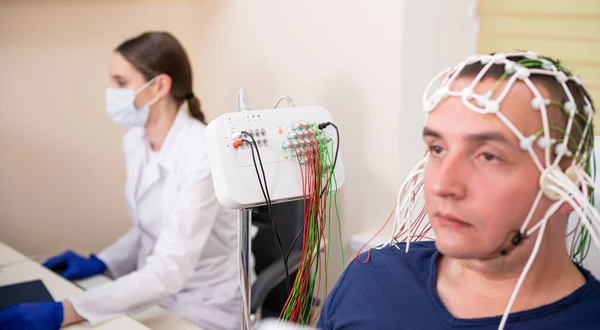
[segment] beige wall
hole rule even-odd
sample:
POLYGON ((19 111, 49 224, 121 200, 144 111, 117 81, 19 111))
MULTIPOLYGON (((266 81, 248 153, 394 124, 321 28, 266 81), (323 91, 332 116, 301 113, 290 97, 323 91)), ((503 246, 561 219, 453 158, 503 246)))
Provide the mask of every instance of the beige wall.
POLYGON ((200 31, 205 30, 213 16, 197 1, 147 1, 100 1, 0 1, 0 239, 27 254, 53 254, 70 247, 83 252, 96 251, 111 242, 128 228, 129 224, 123 204, 124 169, 120 141, 123 130, 112 123, 104 111, 104 90, 108 81, 107 65, 111 50, 123 39, 148 29, 167 29, 179 37, 197 64, 202 43, 200 31))
MULTIPOLYGON (((235 111, 236 91, 245 88, 254 109, 269 108, 281 94, 289 94, 298 105, 319 104, 330 110, 340 129, 347 181, 338 196, 345 244, 354 233, 377 230, 392 209, 400 182, 423 151, 418 134, 423 117, 420 107, 420 94, 429 77, 444 66, 456 60, 462 46, 448 41, 453 30, 439 24, 462 28, 462 15, 453 20, 447 17, 453 8, 465 15, 465 8, 456 9, 440 0, 409 3, 407 13, 404 1, 284 1, 268 0, 210 1, 52 1, 0 1, 0 239, 27 254, 53 254, 70 247, 81 252, 97 251, 117 238, 129 225, 122 203, 123 167, 119 140, 123 130, 110 122, 104 111, 104 88, 107 82, 107 62, 111 49, 123 39, 148 29, 165 29, 177 36, 188 50, 195 72, 195 92, 200 96, 209 120, 224 112, 235 111), (420 47, 421 39, 429 42, 420 47)), ((330 274, 337 277, 343 263, 337 259, 330 274)))

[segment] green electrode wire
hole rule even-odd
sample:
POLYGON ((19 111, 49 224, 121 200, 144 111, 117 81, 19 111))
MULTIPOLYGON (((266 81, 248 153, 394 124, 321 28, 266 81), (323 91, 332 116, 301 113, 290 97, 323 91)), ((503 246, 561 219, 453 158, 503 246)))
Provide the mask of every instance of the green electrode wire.
MULTIPOLYGON (((334 169, 332 165, 334 161, 331 156, 331 153, 329 152, 330 148, 324 148, 325 159, 326 159, 329 170, 328 169, 330 179, 327 184, 326 191, 326 200, 328 204, 328 208, 327 217, 328 226, 327 241, 331 243, 331 208, 335 203, 335 209, 337 220, 339 233, 340 245, 342 256, 342 261, 345 260, 342 236, 341 225, 341 221, 339 215, 339 211, 337 203, 337 192, 338 188, 337 181, 335 176, 334 169), (333 194, 331 194, 329 187, 333 184, 335 187, 333 194)), ((329 261, 330 253, 331 249, 327 249, 325 264, 326 266, 326 270, 329 269, 329 261)), ((326 290, 322 290, 320 302, 323 303, 325 300, 326 294, 326 290)), ((333 150, 333 141, 334 140, 330 141, 331 145, 331 150, 333 150)), ((318 313, 322 306, 322 304, 316 312, 318 313)), ((343 263, 342 266, 343 269, 343 263)))
MULTIPOLYGON (((334 144, 332 139, 328 148, 325 143, 325 148, 322 149, 323 154, 322 158, 326 159, 326 163, 328 170, 328 177, 331 178, 327 181, 326 194, 326 199, 328 206, 327 219, 328 225, 327 242, 331 242, 331 209, 334 204, 337 221, 339 234, 339 243, 343 261, 345 260, 341 226, 341 219, 339 215, 339 210, 337 200, 338 185, 333 166, 335 160, 329 150, 334 150, 334 144), (333 184, 335 188, 332 194, 330 188, 333 184)), ((327 249, 325 263, 326 267, 325 271, 329 270, 329 261, 331 249, 327 249)), ((320 302, 324 303, 326 295, 326 290, 322 290, 320 302)), ((319 132, 325 137, 324 131, 319 132)), ((342 271, 343 269, 343 263, 342 264, 342 271)))
MULTIPOLYGON (((572 253, 572 259, 580 265, 581 265, 587 256, 591 247, 591 238, 589 232, 585 226, 581 226, 580 230, 573 239, 573 246, 578 246, 572 253)), ((585 160, 586 168, 586 172, 591 178, 595 178, 596 172, 596 164, 593 139, 594 134, 593 131, 593 125, 588 122, 588 136, 590 136, 587 147, 583 149, 588 152, 587 157, 585 160)), ((594 186, 589 189, 589 201, 591 205, 595 206, 594 191, 594 186)), ((588 221, 588 219, 580 219, 580 221, 588 221)))
MULTIPOLYGON (((596 166, 594 151, 594 139, 593 126, 591 122, 587 123, 587 136, 583 136, 583 129, 576 119, 573 123, 584 142, 580 151, 585 155, 585 159, 582 159, 585 165, 585 171, 590 177, 595 178, 596 166)), ((573 239, 571 251, 571 258, 576 262, 581 265, 588 254, 591 246, 591 240, 589 231, 586 226, 581 226, 573 239)), ((538 60, 525 58, 515 62, 518 64, 528 68, 540 68, 545 64, 538 60)), ((571 72, 552 59, 547 57, 539 57, 551 63, 560 71, 564 72, 569 77, 573 76, 571 72)), ((492 95, 500 85, 515 70, 510 70, 503 73, 491 90, 492 95)), ((556 101, 550 101, 551 104, 559 107, 564 114, 570 115, 563 103, 556 101)), ((569 137, 569 147, 576 152, 579 145, 575 140, 569 137)), ((594 192, 594 187, 589 188, 589 202, 595 207, 594 192)), ((565 136, 567 135, 566 130, 556 126, 551 126, 550 129, 560 132, 565 136)), ((581 112, 575 114, 585 122, 587 122, 587 118, 581 112)), ((543 134, 543 129, 535 133, 537 138, 543 134)), ((564 142, 564 139, 557 139, 558 142, 564 142)), ((580 221, 590 221, 587 219, 580 219, 580 221)))
MULTIPOLYGON (((309 224, 305 229, 307 232, 304 253, 314 255, 310 263, 302 263, 298 272, 299 275, 306 274, 310 274, 307 284, 303 282, 300 275, 294 283, 290 298, 290 302, 300 299, 301 303, 299 314, 299 320, 302 325, 310 325, 310 320, 317 320, 311 312, 315 306, 314 297, 319 272, 324 271, 319 269, 319 265, 322 260, 319 252, 321 244, 321 233, 319 220, 322 215, 319 210, 323 211, 328 206, 327 218, 322 220, 328 221, 327 228, 327 242, 330 242, 331 232, 331 209, 334 203, 340 234, 340 242, 343 260, 345 260, 342 241, 341 226, 337 202, 337 182, 334 171, 332 156, 330 150, 333 146, 333 139, 329 147, 326 140, 326 135, 322 130, 318 129, 316 124, 312 125, 308 125, 307 129, 310 129, 318 141, 319 149, 318 158, 314 160, 320 162, 319 172, 315 166, 315 186, 317 194, 322 188, 324 197, 319 199, 321 204, 313 203, 308 211, 309 224), (332 195, 330 187, 335 184, 335 191, 332 195), (330 178, 323 184, 323 177, 330 178), (302 287, 303 283, 307 286, 302 287)), ((292 316, 291 314, 296 305, 288 303, 282 317, 285 320, 289 320, 292 316)), ((330 249, 327 249, 324 262, 326 272, 329 266, 330 249)), ((321 302, 325 300, 326 290, 322 290, 321 295, 321 302)))

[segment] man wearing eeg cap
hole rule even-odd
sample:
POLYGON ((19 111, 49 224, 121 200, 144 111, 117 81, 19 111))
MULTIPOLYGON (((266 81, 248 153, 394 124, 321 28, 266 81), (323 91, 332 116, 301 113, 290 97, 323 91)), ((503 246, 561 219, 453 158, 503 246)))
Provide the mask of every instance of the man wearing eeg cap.
POLYGON ((587 235, 600 248, 600 216, 593 204, 593 103, 580 80, 554 60, 527 51, 505 54, 475 55, 436 76, 424 94, 423 105, 428 114, 422 136, 429 150, 424 159, 416 166, 400 189, 393 233, 389 243, 360 256, 347 268, 325 302, 319 323, 320 329, 467 329, 598 329, 600 322, 600 282, 580 264, 582 258, 568 253, 565 241, 568 215, 573 211, 578 215, 583 235, 587 235), (436 242, 413 242, 419 226, 411 217, 422 192, 429 220, 436 234, 436 242))

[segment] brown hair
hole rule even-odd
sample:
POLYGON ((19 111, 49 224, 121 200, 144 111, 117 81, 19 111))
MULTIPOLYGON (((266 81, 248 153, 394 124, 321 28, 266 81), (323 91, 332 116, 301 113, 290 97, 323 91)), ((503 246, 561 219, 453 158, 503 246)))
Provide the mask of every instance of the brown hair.
MULTIPOLYGON (((591 149, 593 145, 593 126, 591 122, 585 137, 579 132, 579 128, 584 129, 588 123, 583 111, 585 104, 585 97, 589 100, 592 109, 594 109, 591 97, 585 88, 573 80, 569 79, 566 83, 567 87, 572 95, 577 108, 577 112, 574 118, 573 126, 570 133, 570 138, 578 145, 582 138, 589 139, 588 143, 584 143, 582 152, 593 152, 591 149)), ((530 76, 531 81, 540 85, 546 88, 552 100, 564 105, 569 99, 564 89, 557 79, 553 76, 537 74, 530 76)), ((565 129, 569 116, 560 106, 552 105, 548 107, 548 117, 550 124, 565 129)), ((503 79, 507 74, 504 64, 493 64, 486 72, 482 79, 490 78, 495 79, 503 79)), ((458 77, 476 77, 485 65, 480 62, 476 62, 471 64, 466 65, 459 74, 458 77)), ((537 66, 536 61, 520 55, 507 57, 508 60, 518 63, 527 63, 530 65, 537 66)), ((559 60, 554 60, 548 57, 539 57, 542 59, 551 63, 559 70, 563 72, 568 76, 572 76, 571 72, 561 66, 559 60)), ((558 132, 550 130, 551 136, 556 137, 560 136, 558 132)), ((574 153, 576 148, 572 143, 569 150, 574 153)), ((543 62, 539 61, 540 70, 543 62)))
POLYGON ((188 106, 191 116, 205 123, 205 118, 201 108, 200 100, 194 95, 192 87, 192 72, 190 63, 186 52, 182 45, 170 34, 166 32, 145 32, 145 33, 127 40, 120 44, 115 50, 127 59, 144 77, 147 81, 160 74, 166 74, 170 76, 172 83, 170 94, 179 107, 184 101, 188 101, 188 106))

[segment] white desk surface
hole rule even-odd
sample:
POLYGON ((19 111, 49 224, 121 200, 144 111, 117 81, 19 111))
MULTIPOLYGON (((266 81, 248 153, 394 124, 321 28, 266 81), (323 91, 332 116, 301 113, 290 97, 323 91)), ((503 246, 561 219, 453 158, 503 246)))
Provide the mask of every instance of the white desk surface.
MULTIPOLYGON (((68 281, 5 244, 0 241, 0 286, 38 279, 41 279, 55 300, 61 300, 84 291, 80 288, 90 288, 111 281, 108 277, 101 275, 73 283, 68 281)), ((64 329, 73 330, 95 329, 102 330, 116 329, 143 330, 151 329, 162 330, 172 329, 177 330, 201 330, 200 328, 178 317, 158 306, 153 306, 143 311, 127 317, 121 317, 90 328, 82 324, 70 326, 64 329)))

